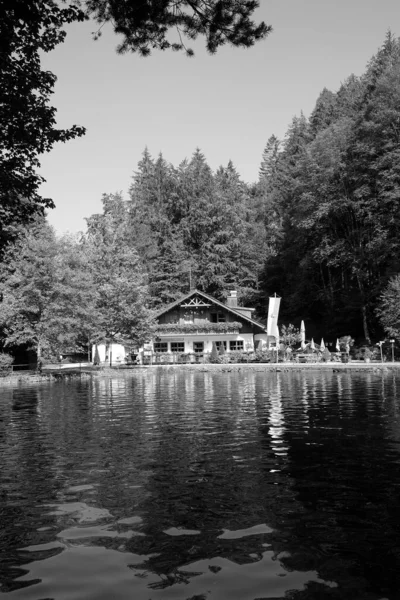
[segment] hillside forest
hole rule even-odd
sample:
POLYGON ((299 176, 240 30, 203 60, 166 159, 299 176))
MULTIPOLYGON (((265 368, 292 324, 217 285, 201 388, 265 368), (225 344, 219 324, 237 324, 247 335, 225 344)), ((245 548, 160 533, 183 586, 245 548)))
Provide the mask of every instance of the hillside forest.
POLYGON ((237 289, 241 305, 256 307, 258 320, 266 319, 268 295, 277 294, 282 297, 280 323, 298 326, 303 318, 310 333, 330 340, 346 334, 367 345, 389 336, 400 340, 400 64, 400 41, 389 32, 361 77, 349 76, 335 93, 323 88, 309 118, 303 115, 293 117, 283 140, 271 135, 260 158, 259 181, 250 184, 243 182, 232 161, 213 172, 200 149, 195 149, 191 157, 174 166, 161 155, 153 157, 146 147, 132 177, 128 193, 103 194, 102 212, 87 218, 87 231, 78 236, 57 236, 44 218, 38 217, 33 225, 22 227, 3 251, 0 269, 0 334, 2 347, 33 346, 39 353, 67 347, 83 347, 95 340, 111 339, 118 334, 137 342, 147 337, 154 311, 195 287, 223 300, 229 290, 237 289))

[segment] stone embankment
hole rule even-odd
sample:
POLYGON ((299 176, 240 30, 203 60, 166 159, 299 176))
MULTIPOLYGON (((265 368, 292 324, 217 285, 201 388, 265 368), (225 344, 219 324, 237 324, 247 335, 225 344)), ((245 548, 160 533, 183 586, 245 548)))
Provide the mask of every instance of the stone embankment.
POLYGON ((176 364, 136 366, 128 368, 92 368, 76 369, 72 368, 63 370, 34 373, 15 372, 5 377, 0 377, 0 386, 20 384, 29 384, 59 381, 66 381, 78 378, 105 377, 124 377, 145 370, 163 370, 172 371, 181 370, 203 372, 233 372, 249 370, 260 372, 288 372, 311 371, 350 372, 364 372, 387 373, 391 371, 396 372, 400 371, 400 362, 368 363, 354 361, 347 363, 332 362, 326 363, 248 363, 224 364, 201 363, 197 364, 176 364))

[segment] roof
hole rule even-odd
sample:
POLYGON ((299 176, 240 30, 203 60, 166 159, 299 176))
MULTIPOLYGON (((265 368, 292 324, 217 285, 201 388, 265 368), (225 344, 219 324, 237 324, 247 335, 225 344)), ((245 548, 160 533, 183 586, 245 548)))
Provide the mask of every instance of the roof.
POLYGON ((216 305, 231 313, 235 316, 248 322, 260 328, 266 332, 266 325, 249 317, 229 306, 200 290, 194 289, 188 293, 180 297, 180 298, 159 310, 155 315, 156 318, 158 318, 162 315, 168 312, 186 300, 190 298, 195 295, 199 295, 216 305))

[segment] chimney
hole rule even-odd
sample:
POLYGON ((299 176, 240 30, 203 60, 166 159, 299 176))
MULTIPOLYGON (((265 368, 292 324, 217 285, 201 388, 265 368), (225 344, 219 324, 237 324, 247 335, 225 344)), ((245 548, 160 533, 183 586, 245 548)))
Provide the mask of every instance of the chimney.
POLYGON ((228 307, 235 308, 237 307, 237 291, 235 290, 231 290, 228 296, 226 303, 228 307))

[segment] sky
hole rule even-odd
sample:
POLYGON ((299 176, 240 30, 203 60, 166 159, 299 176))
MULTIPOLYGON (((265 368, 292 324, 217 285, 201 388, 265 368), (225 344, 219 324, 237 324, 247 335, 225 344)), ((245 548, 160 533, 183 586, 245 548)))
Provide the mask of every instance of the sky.
POLYGON ((76 23, 68 26, 66 41, 42 58, 43 67, 55 73, 58 78, 51 104, 57 108, 57 126, 67 128, 75 124, 85 126, 87 131, 85 136, 54 147, 50 153, 42 156, 40 173, 47 180, 40 189, 41 194, 54 200, 56 208, 48 212, 48 220, 59 233, 85 231, 85 218, 102 211, 102 194, 122 192, 126 198, 137 165, 146 146, 154 158, 161 152, 166 160, 176 166, 199 146, 213 171, 232 160, 243 180, 250 183, 257 180, 263 149, 272 133, 282 140, 293 117, 302 111, 308 118, 323 87, 336 91, 349 75, 362 75, 368 61, 382 44, 388 28, 396 37, 400 35, 400 0, 262 0, 254 18, 273 26, 273 33, 250 49, 241 49, 225 46, 212 56, 207 53, 202 38, 189 44, 195 51, 195 58, 172 52, 154 52, 147 59, 133 54, 117 55, 118 38, 110 27, 102 27, 103 36, 95 42, 90 34, 98 28, 94 22, 76 23))

